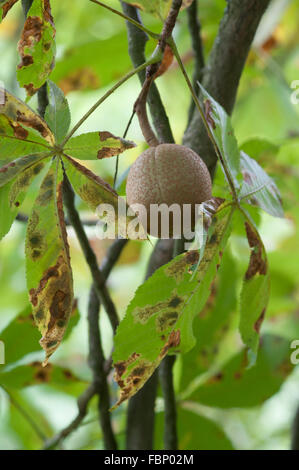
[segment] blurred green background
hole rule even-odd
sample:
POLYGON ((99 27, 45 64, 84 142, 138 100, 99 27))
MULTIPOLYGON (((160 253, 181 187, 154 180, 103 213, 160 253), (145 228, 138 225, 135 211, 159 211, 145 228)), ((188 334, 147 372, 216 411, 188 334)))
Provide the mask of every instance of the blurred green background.
MULTIPOLYGON (((298 281, 299 247, 296 233, 299 222, 298 196, 299 192, 299 106, 291 103, 291 83, 299 78, 299 10, 297 1, 277 0, 271 4, 258 31, 243 74, 233 115, 233 124, 239 143, 275 180, 282 194, 286 218, 282 220, 255 211, 262 237, 268 251, 272 283, 271 298, 262 333, 279 334, 288 344, 299 337, 298 281)), ((85 387, 91 375, 87 363, 87 302, 91 279, 72 229, 68 230, 74 276, 74 286, 80 317, 73 318, 73 328, 52 359, 52 363, 72 371, 74 378, 68 381, 63 375, 54 377, 46 384, 28 375, 23 365, 42 360, 43 354, 38 345, 39 334, 28 323, 28 337, 37 347, 24 357, 16 352, 22 350, 24 339, 16 327, 22 324, 22 317, 13 320, 22 312, 28 313, 24 258, 25 223, 15 222, 11 231, 0 244, 0 341, 4 335, 11 340, 6 346, 7 360, 5 386, 9 394, 0 388, 0 449, 39 449, 43 442, 23 414, 24 409, 47 437, 63 428, 76 415, 76 398, 85 387), (13 365, 8 362, 9 355, 14 358, 13 365)), ((124 21, 98 6, 82 0, 53 1, 51 3, 57 31, 57 62, 51 77, 67 94, 74 124, 106 90, 132 67, 127 51, 127 35, 124 21)), ((204 418, 214 421, 226 432, 227 440, 222 444, 225 448, 250 449, 288 449, 290 445, 290 427, 299 403, 299 367, 287 376, 278 392, 269 398, 265 395, 260 405, 251 407, 212 407, 190 398, 189 389, 200 380, 205 367, 192 370, 187 358, 179 358, 176 364, 176 387, 182 401, 180 410, 185 410, 182 419, 182 448, 193 448, 201 432, 210 435, 208 445, 217 449, 217 439, 211 421, 205 422, 204 418), (199 413, 202 422, 191 420, 199 413)), ((218 283, 230 280, 223 290, 231 293, 230 326, 221 338, 213 339, 220 347, 213 368, 219 367, 242 347, 236 328, 238 317, 236 294, 240 289, 242 276, 246 269, 249 251, 240 222, 236 220, 226 259, 219 275, 218 283)), ((150 243, 130 242, 109 279, 109 287, 119 312, 124 315, 126 307, 144 276, 147 261, 152 248, 150 243)), ((106 130, 120 136, 124 131, 140 88, 139 80, 135 76, 118 90, 85 122, 80 131, 106 130)), ((19 88, 14 75, 18 61, 17 44, 23 22, 21 5, 16 5, 0 26, 0 78, 8 90, 25 100, 24 91, 19 88)), ((187 87, 177 66, 174 62, 167 73, 158 79, 157 83, 167 110, 177 143, 181 143, 186 124, 190 99, 187 87)), ((96 403, 92 402, 89 414, 82 426, 63 443, 65 449, 101 449, 103 445, 96 415, 96 403)), ((225 0, 201 0, 199 7, 205 55, 210 51, 226 4, 225 0)), ((185 11, 180 16, 175 32, 178 47, 188 72, 192 74, 193 61, 185 11)), ((144 140, 135 119, 127 136, 139 145, 119 158, 121 176, 144 148, 144 140)), ((109 159, 99 162, 88 162, 89 167, 107 181, 113 182, 115 159, 109 159)), ((121 444, 124 448, 125 409, 125 404, 113 414, 113 423, 121 444)), ((101 328, 105 353, 109 355, 112 345, 112 333, 104 311, 101 315, 101 328)), ((109 242, 97 240, 95 227, 88 227, 87 231, 99 260, 103 259, 109 242)), ((37 180, 28 193, 22 212, 28 215, 38 187, 37 180)), ((162 23, 145 13, 143 18, 146 25, 158 33, 162 23)), ((95 218, 81 202, 77 201, 83 219, 95 218)), ((224 296, 218 303, 212 300, 207 308, 212 311, 223 308, 224 296)), ((162 412, 157 414, 157 448, 160 441, 162 412)), ((246 392, 249 397, 260 384, 249 381, 246 392)), ((114 400, 118 389, 111 379, 114 400)), ((111 5, 119 9, 119 1, 109 1, 111 5)), ((155 45, 148 41, 148 55, 155 45)), ((29 104, 35 109, 36 102, 34 97, 29 104)), ((157 411, 162 408, 158 398, 157 411)))

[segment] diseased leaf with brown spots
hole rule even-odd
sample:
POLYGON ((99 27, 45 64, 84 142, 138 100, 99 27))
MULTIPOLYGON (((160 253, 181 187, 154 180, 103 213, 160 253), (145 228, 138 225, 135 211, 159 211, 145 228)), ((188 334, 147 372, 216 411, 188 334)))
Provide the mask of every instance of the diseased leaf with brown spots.
POLYGON ((31 96, 43 85, 49 76, 54 66, 55 54, 55 28, 51 12, 50 4, 49 0, 34 0, 28 13, 18 46, 19 54, 20 52, 21 62, 18 66, 17 75, 20 85, 26 89, 28 95, 31 96))
POLYGON ((49 358, 58 347, 64 335, 72 309, 73 301, 73 288, 72 273, 70 265, 69 250, 63 212, 62 191, 63 174, 60 159, 56 158, 52 163, 51 167, 42 184, 32 212, 28 222, 26 241, 26 255, 27 283, 35 321, 43 337, 40 342, 46 354, 45 365, 49 358))
MULTIPOLYGON (((0 168, 0 187, 2 187, 13 179, 19 174, 23 172, 48 156, 48 153, 41 153, 34 155, 28 155, 17 159, 13 161, 8 163, 0 168)), ((35 167, 41 169, 43 167, 35 167)))
POLYGON ((248 357, 246 348, 236 354, 217 371, 215 375, 209 377, 196 388, 187 399, 207 406, 223 408, 247 408, 260 405, 272 396, 276 394, 294 367, 290 360, 290 344, 288 339, 281 337, 267 334, 262 336, 260 349, 256 363, 253 367, 248 368, 248 357))
MULTIPOLYGON (((40 347, 39 343, 40 335, 36 327, 33 315, 32 314, 32 308, 29 304, 26 308, 14 318, 10 322, 0 333, 0 336, 5 345, 5 360, 7 365, 11 367, 13 363, 22 359, 29 354, 36 351, 40 351, 40 347), (15 347, 16 337, 18 346, 17 348, 15 347)), ((73 329, 79 322, 80 316, 77 306, 77 302, 74 302, 71 316, 64 340, 72 333, 73 329)))
POLYGON ((0 3, 0 21, 2 21, 4 19, 8 12, 12 7, 18 0, 1 0, 0 3))
MULTIPOLYGON (((120 232, 124 233, 124 237, 126 236, 124 232, 126 232, 128 225, 134 218, 127 215, 127 207, 125 201, 122 201, 122 206, 125 210, 123 211, 119 209, 119 203, 120 199, 117 193, 103 180, 88 169, 72 159, 65 157, 64 160, 64 164, 67 175, 75 191, 83 201, 85 201, 93 212, 95 212, 100 204, 107 204, 114 209, 113 219, 111 222, 115 228, 115 232, 119 229, 120 232)), ((111 238, 115 238, 116 233, 111 234, 111 238)), ((104 218, 107 223, 108 216, 104 218)), ((141 235, 145 238, 147 237, 142 233, 141 235)), ((142 229, 140 225, 140 234, 142 229)))
MULTIPOLYGON (((33 164, 28 164, 29 157, 24 157, 18 160, 25 160, 27 164, 24 167, 23 171, 10 179, 6 184, 2 185, 0 183, 0 240, 7 234, 24 200, 28 188, 33 180, 45 166, 46 160, 44 159, 41 160, 38 156, 32 156, 30 161, 33 161, 33 164), (35 160, 33 157, 37 157, 35 160)), ((1 178, 1 170, 4 168, 0 168, 0 180, 1 178)), ((7 172, 2 175, 4 176, 9 172, 7 172)), ((16 169, 16 165, 12 170, 16 169)), ((20 169, 20 164, 18 166, 20 169)))
POLYGON ((136 393, 144 384, 158 366, 169 350, 180 352, 186 352, 194 346, 195 340, 192 330, 192 325, 195 315, 200 312, 209 296, 211 284, 216 274, 220 259, 231 229, 231 219, 234 211, 220 207, 214 217, 213 228, 210 232, 201 262, 196 270, 199 257, 198 250, 190 251, 177 257, 169 263, 159 269, 142 285, 138 289, 127 310, 126 316, 120 324, 115 337, 115 349, 113 357, 116 372, 115 378, 121 389, 121 396, 115 407, 136 393))
POLYGON ((6 90, 0 87, 0 150, 1 160, 11 161, 20 156, 43 152, 49 149, 49 144, 54 146, 55 138, 46 122, 35 113, 30 107, 6 90))
POLYGON ((84 382, 73 374, 69 369, 50 364, 45 367, 39 362, 37 361, 29 364, 18 366, 8 371, 2 370, 0 372, 0 384, 1 384, 12 389, 22 389, 25 387, 36 385, 47 384, 54 386, 64 386, 71 385, 77 382, 84 382))
POLYGON ((79 135, 70 139, 67 143, 64 149, 67 154, 77 159, 88 160, 94 160, 112 157, 136 146, 134 143, 115 136, 109 132, 104 131, 102 132, 92 132, 79 135))
POLYGON ((245 225, 248 242, 251 250, 249 265, 244 278, 240 304, 240 331, 243 342, 250 348, 251 356, 251 363, 255 362, 257 352, 259 344, 259 339, 261 326, 264 319, 270 293, 270 280, 267 257, 264 245, 258 232, 253 223, 246 221, 245 225))

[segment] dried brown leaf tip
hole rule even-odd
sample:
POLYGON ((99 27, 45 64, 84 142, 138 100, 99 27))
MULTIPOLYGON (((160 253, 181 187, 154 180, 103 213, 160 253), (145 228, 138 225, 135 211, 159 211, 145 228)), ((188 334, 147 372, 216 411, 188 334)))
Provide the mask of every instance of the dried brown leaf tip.
POLYGON ((50 129, 45 121, 40 117, 27 105, 5 89, 0 88, 0 113, 1 117, 0 124, 0 134, 9 134, 12 132, 14 136, 25 141, 27 139, 30 128, 38 132, 48 143, 52 145, 55 143, 55 139, 50 129))
POLYGON ((266 275, 267 271, 267 260, 264 251, 262 243, 258 235, 251 225, 246 222, 245 225, 248 242, 251 249, 250 261, 245 277, 246 280, 250 280, 252 278, 257 274, 266 275))
POLYGON ((97 157, 99 159, 107 158, 115 156, 119 154, 128 149, 136 147, 136 145, 134 142, 125 140, 119 137, 115 136, 109 132, 105 131, 99 133, 100 140, 101 144, 101 147, 98 152, 97 157))
POLYGON ((115 375, 114 377, 121 390, 121 394, 117 403, 113 406, 112 410, 131 397, 141 389, 146 381, 151 377, 153 373, 170 349, 178 347, 180 343, 180 330, 175 331, 173 330, 169 335, 167 340, 160 352, 156 361, 151 362, 141 358, 139 354, 135 352, 125 361, 120 361, 114 364, 115 371, 115 375))
POLYGON ((210 127, 212 127, 212 129, 216 129, 216 125, 214 120, 212 116, 213 108, 212 110, 212 105, 211 101, 207 99, 204 104, 204 111, 206 119, 210 127))

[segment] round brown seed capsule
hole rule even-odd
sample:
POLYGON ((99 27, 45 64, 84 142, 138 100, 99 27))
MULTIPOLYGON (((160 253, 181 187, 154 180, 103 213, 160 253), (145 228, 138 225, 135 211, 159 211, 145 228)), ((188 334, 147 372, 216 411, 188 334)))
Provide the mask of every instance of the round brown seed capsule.
MULTIPOLYGON (((192 220, 191 225, 194 224, 195 205, 208 200, 212 197, 212 185, 209 172, 203 160, 192 150, 184 146, 173 144, 161 144, 155 147, 151 147, 142 153, 137 159, 131 167, 128 176, 126 189, 127 201, 129 206, 137 204, 144 206, 147 212, 147 230, 149 234, 161 237, 161 219, 158 223, 158 228, 153 226, 152 216, 150 218, 150 209, 152 205, 158 205, 165 204, 169 207, 174 204, 178 204, 181 210, 187 203, 191 208, 192 220)), ((174 236, 172 217, 170 217, 169 229, 169 236, 174 236)), ((141 219, 144 220, 139 210, 137 209, 141 219)), ((164 236, 162 231, 162 238, 169 238, 164 236)))

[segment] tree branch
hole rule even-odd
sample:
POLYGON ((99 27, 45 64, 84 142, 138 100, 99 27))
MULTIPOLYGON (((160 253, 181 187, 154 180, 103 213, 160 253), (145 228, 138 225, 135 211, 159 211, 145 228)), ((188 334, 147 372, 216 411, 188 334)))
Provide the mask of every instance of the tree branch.
POLYGON ((172 355, 167 355, 163 360, 158 370, 159 372, 159 378, 163 394, 164 400, 164 450, 178 450, 177 422, 176 400, 174 388, 173 383, 173 367, 175 363, 176 356, 172 355))
MULTIPOLYGON (((164 107, 158 90, 154 82, 149 91, 148 98, 148 102, 153 122, 155 128, 160 142, 169 143, 173 143, 174 139, 166 112, 164 107)), ((127 23, 128 37, 129 53, 134 67, 136 68, 141 64, 145 62, 145 47, 148 40, 147 34, 136 27, 132 23, 127 23)), ((141 20, 138 12, 136 8, 124 2, 121 2, 122 8, 126 15, 141 23, 141 20)), ((143 84, 145 79, 145 71, 142 71, 138 74, 141 84, 143 84)))
MULTIPOLYGON (((202 82, 203 73, 205 64, 204 59, 203 47, 201 35, 201 25, 198 16, 198 5, 197 0, 194 0, 192 4, 187 8, 187 12, 188 26, 190 34, 193 52, 194 60, 193 83, 193 87, 196 91, 197 87, 197 82, 202 82)), ((192 98, 189 110, 188 126, 192 118, 195 108, 195 104, 192 98)))
MULTIPOLYGON (((254 36, 262 16, 271 0, 251 0, 247 2, 240 0, 229 0, 207 65, 204 72, 202 83, 207 90, 224 108, 231 115, 236 97, 239 82, 250 48, 254 36)), ((184 145, 190 147, 200 155, 207 165, 211 173, 213 174, 217 160, 214 149, 208 137, 199 114, 196 110, 184 137, 184 145)))
POLYGON ((105 279, 101 271, 98 267, 97 259, 95 254, 91 247, 87 236, 84 229, 75 205, 75 197, 74 192, 66 175, 65 174, 63 185, 63 191, 64 201, 68 214, 68 218, 74 229, 76 234, 93 279, 95 290, 107 313, 113 330, 115 332, 119 322, 117 312, 114 304, 111 298, 105 283, 105 279))
MULTIPOLYGON (((89 403, 94 396, 102 391, 99 391, 97 381, 95 381, 93 376, 93 380, 92 382, 77 400, 78 408, 78 414, 72 422, 55 436, 45 442, 43 449, 46 450, 55 448, 59 443, 79 427, 86 415, 89 403)), ((106 281, 112 269, 116 263, 127 241, 123 239, 117 239, 108 250, 106 257, 101 266, 101 271, 106 281)), ((107 423, 107 407, 109 400, 109 396, 106 391, 106 394, 103 400, 99 402, 100 421, 103 422, 105 429, 109 429, 109 423, 107 423)), ((93 354, 98 354, 98 351, 94 352, 94 345, 101 339, 98 335, 98 322, 95 331, 89 324, 89 357, 93 354), (96 333, 94 337, 94 332, 96 333)), ((94 323, 94 318, 92 314, 97 310, 90 307, 97 306, 91 301, 95 299, 90 299, 89 308, 89 318, 94 323)), ((113 444, 113 438, 110 432, 107 436, 106 446, 113 444)), ((103 371, 102 367, 104 367, 105 379, 109 370, 104 362, 101 365, 101 375, 103 371)), ((96 378, 98 373, 96 370, 96 378)))
MULTIPOLYGON (((128 450, 153 450, 153 445, 155 414, 155 403, 157 386, 157 382, 158 375, 156 370, 149 380, 145 384, 141 390, 136 393, 129 401, 128 407, 126 433, 126 446, 128 450)), ((156 244, 149 261, 146 276, 146 280, 159 268, 171 260, 173 251, 173 240, 161 239, 156 244)))
POLYGON ((293 424, 292 431, 292 439, 291 450, 299 450, 299 407, 298 407, 293 424))
POLYGON ((117 449, 117 442, 112 427, 110 410, 110 396, 105 369, 105 359, 103 351, 99 326, 99 316, 100 304, 98 296, 94 286, 91 288, 88 309, 89 344, 89 358, 88 362, 93 374, 93 382, 95 390, 98 396, 98 407, 101 430, 102 430, 104 443, 106 450, 113 450, 117 449))

